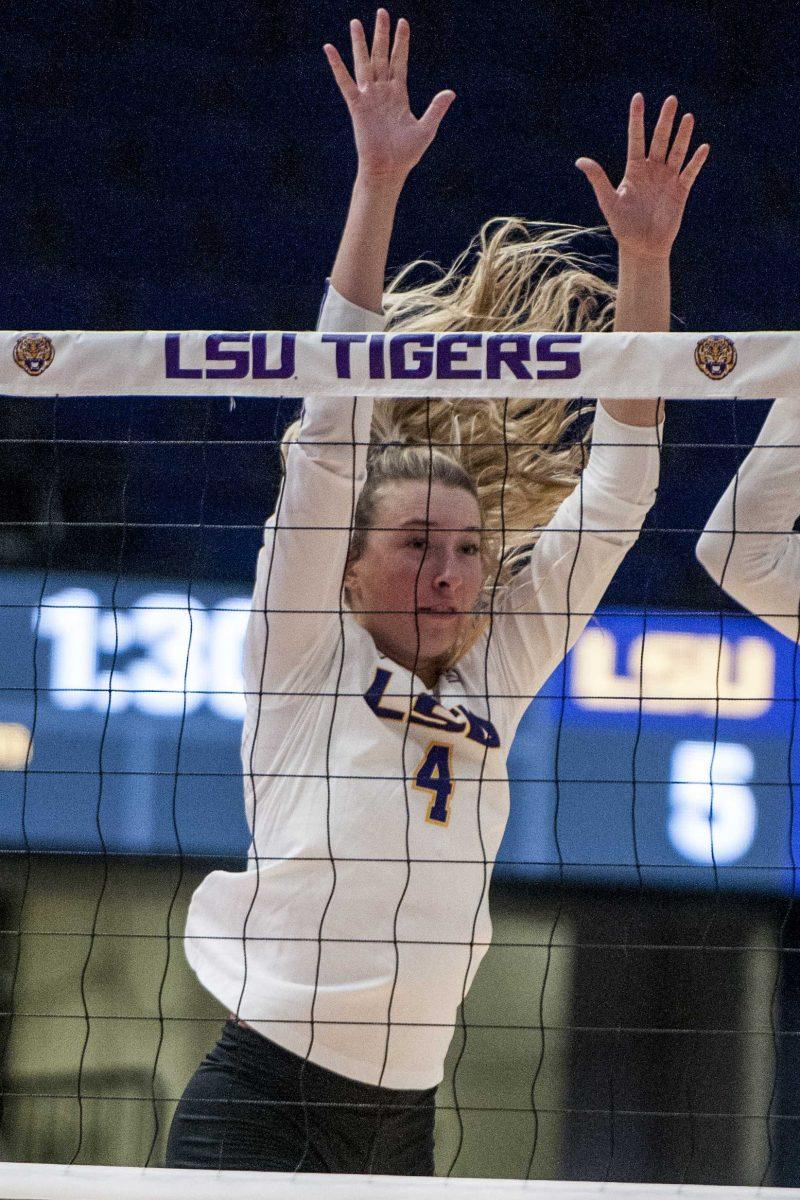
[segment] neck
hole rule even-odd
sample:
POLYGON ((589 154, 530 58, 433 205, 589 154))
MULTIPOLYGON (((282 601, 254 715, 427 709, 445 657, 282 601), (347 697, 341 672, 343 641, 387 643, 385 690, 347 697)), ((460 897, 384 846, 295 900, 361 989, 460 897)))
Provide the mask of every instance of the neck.
POLYGON ((439 680, 442 670, 441 664, 436 660, 425 661, 413 659, 409 661, 392 654, 391 650, 379 648, 395 661, 420 678, 428 688, 434 688, 439 680))
POLYGON ((403 655, 396 654, 391 647, 381 646, 376 642, 377 648, 388 657, 420 678, 425 684, 427 688, 433 689, 438 682, 443 669, 443 663, 442 659, 426 660, 418 658, 407 658, 403 655))
POLYGON ((378 640, 361 613, 357 612, 353 614, 357 622, 369 633, 380 653, 384 654, 394 662, 408 670, 420 678, 431 689, 435 687, 446 665, 446 658, 441 656, 437 659, 424 660, 418 657, 408 659, 405 655, 397 653, 393 647, 378 640))

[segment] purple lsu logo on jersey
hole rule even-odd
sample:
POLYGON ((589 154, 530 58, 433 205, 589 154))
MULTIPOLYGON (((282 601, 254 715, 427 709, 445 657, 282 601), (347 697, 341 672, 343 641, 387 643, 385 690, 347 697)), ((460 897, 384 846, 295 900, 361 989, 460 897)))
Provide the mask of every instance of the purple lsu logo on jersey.
MULTIPOLYGON (((486 748, 493 749, 500 747, 500 738, 492 721, 474 714, 461 704, 451 709, 442 704, 430 693, 421 693, 415 696, 410 706, 396 708, 384 700, 385 693, 393 672, 378 667, 373 681, 363 698, 378 718, 397 721, 403 721, 439 732, 460 734, 486 748)), ((402 702, 401 697, 392 697, 397 701, 402 702)))

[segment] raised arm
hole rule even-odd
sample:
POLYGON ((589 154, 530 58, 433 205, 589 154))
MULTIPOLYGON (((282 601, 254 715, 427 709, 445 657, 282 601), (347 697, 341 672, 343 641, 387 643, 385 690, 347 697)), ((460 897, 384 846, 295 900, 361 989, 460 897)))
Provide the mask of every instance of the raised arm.
POLYGON ((800 512, 800 401, 775 400, 756 442, 713 511, 697 545, 696 556, 712 577, 731 597, 793 641, 800 639, 800 536, 792 530, 800 512))
MULTIPOLYGON (((506 685, 522 697, 535 694, 583 630, 626 554, 637 539, 643 522, 657 495, 663 404, 655 399, 600 399, 596 410, 589 462, 575 490, 561 505, 539 537, 528 567, 510 590, 496 629, 495 653, 506 685)), ((619 282, 615 331, 661 331, 669 329, 670 291, 669 259, 690 189, 708 155, 708 144, 700 145, 684 168, 693 126, 691 114, 683 117, 670 150, 669 145, 678 100, 671 96, 664 102, 646 155, 643 96, 635 94, 629 109, 627 163, 622 183, 614 190, 603 168, 591 159, 580 158, 575 165, 587 175, 619 249, 619 282)))
POLYGON ((441 121, 456 95, 451 90, 439 92, 419 120, 410 111, 407 82, 410 30, 408 21, 401 18, 397 24, 393 48, 389 57, 390 19, 386 8, 377 9, 371 56, 360 20, 350 21, 355 81, 334 46, 326 42, 324 50, 351 117, 358 158, 358 170, 347 221, 331 277, 334 287, 352 303, 378 312, 381 308, 386 262, 397 202, 407 177, 433 141, 441 121))
MULTIPOLYGON (((283 484, 275 514, 268 520, 258 560, 255 586, 244 651, 245 688, 250 695, 262 694, 266 703, 283 703, 282 695, 313 687, 313 673, 326 667, 325 651, 333 652, 338 635, 342 583, 355 504, 365 479, 372 410, 372 398, 338 399, 312 395, 305 400, 298 440, 288 447, 283 484)), ((371 54, 360 21, 350 22, 355 81, 332 44, 324 47, 332 72, 350 113, 359 160, 348 216, 318 324, 319 329, 346 331, 383 329, 381 309, 384 277, 397 203, 407 176, 435 137, 438 125, 455 94, 440 92, 419 121, 410 112, 406 82, 410 30, 407 21, 399 21, 390 58, 390 21, 386 9, 378 9, 371 54)))
MULTIPOLYGON (((575 164, 590 181, 602 212, 618 245, 618 291, 614 330, 622 332, 668 332, 670 325, 670 252, 682 221, 687 197, 707 157, 710 145, 701 144, 684 167, 694 125, 694 117, 687 112, 682 119, 670 149, 669 143, 679 101, 672 95, 664 101, 647 154, 644 124, 644 97, 638 92, 632 98, 629 111, 627 161, 623 179, 615 190, 603 168, 593 160, 582 156, 575 164)), ((663 417, 654 400, 600 400, 601 405, 618 421, 633 425, 652 425, 663 417)))
POLYGON ((542 529, 527 566, 511 584, 495 620, 490 642, 490 658, 499 673, 490 683, 497 692, 519 697, 523 710, 576 641, 596 609, 627 552, 636 541, 645 518, 656 498, 660 455, 658 431, 653 425, 642 426, 617 422, 605 408, 597 407, 589 462, 573 492, 563 501, 546 527, 542 529))

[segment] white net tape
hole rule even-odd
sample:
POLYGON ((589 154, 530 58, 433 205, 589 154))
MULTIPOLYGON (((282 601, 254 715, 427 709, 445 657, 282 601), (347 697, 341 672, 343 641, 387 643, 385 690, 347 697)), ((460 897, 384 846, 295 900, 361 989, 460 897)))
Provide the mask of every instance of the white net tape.
POLYGON ((662 1185, 627 1183, 522 1181, 490 1179, 446 1179, 337 1175, 162 1170, 156 1169, 21 1165, 0 1166, 0 1199, 7 1200, 183 1200, 285 1200, 286 1196, 300 1200, 407 1200, 474 1200, 497 1197, 501 1200, 691 1200, 791 1200, 800 1196, 800 1189, 662 1185))
POLYGON ((461 396, 583 397, 667 396, 678 399, 793 397, 800 397, 800 336, 796 333, 751 332, 729 335, 693 333, 510 334, 496 333, 262 333, 57 331, 46 333, 0 332, 0 393, 12 396, 167 395, 259 395, 263 396, 348 395, 365 391, 376 396, 461 396))

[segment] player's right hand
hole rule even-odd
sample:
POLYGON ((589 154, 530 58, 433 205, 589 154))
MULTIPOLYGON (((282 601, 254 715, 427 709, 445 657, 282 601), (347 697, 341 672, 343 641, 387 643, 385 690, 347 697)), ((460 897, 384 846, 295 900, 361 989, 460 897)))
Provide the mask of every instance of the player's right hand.
POLYGON ((415 118, 410 109, 407 88, 407 71, 410 30, 408 21, 402 18, 398 21, 390 57, 390 17, 386 9, 377 9, 371 55, 361 21, 354 19, 350 24, 355 82, 333 44, 325 44, 324 50, 337 84, 350 112, 358 156, 358 169, 363 178, 403 181, 423 155, 435 137, 440 123, 455 97, 455 93, 449 90, 438 92, 420 119, 415 118))

